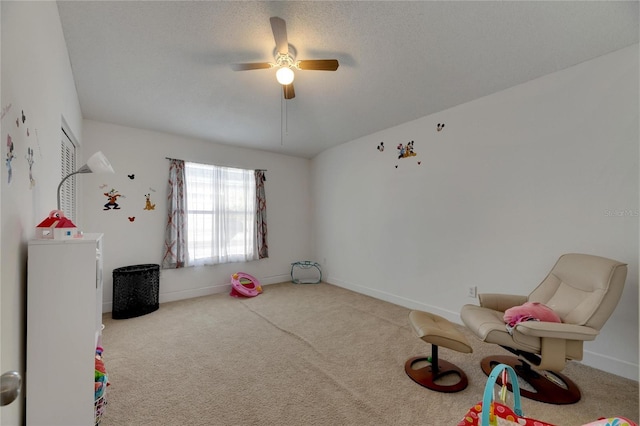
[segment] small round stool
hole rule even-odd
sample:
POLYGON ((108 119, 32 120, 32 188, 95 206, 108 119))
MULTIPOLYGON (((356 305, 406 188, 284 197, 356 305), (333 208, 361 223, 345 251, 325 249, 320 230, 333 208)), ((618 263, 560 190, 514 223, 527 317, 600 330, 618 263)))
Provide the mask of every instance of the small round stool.
POLYGON ((430 357, 421 356, 413 357, 405 362, 405 371, 409 377, 417 383, 432 390, 451 393, 461 391, 467 387, 468 381, 466 374, 454 364, 438 358, 438 347, 442 346, 463 353, 471 353, 472 349, 464 335, 456 329, 454 325, 446 319, 431 313, 419 311, 411 311, 409 315, 410 322, 417 335, 423 340, 432 345, 432 353, 430 357), (436 381, 450 374, 459 375, 459 381, 454 384, 448 385, 436 383, 436 381), (426 361, 430 364, 423 367, 414 369, 413 364, 426 361))

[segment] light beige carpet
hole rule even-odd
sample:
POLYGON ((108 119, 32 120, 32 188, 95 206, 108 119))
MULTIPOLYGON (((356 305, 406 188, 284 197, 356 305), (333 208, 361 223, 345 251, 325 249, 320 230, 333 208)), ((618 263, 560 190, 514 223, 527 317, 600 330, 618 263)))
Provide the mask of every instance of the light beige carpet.
MULTIPOLYGON (((507 353, 503 349, 480 342, 463 327, 459 327, 474 347, 474 354, 461 354, 441 347, 440 358, 454 363, 467 372, 470 383, 466 390, 453 394, 438 393, 419 386, 406 376, 403 363, 411 356, 430 353, 431 347, 413 335, 408 322, 408 309, 327 284, 301 284, 284 283, 266 286, 263 294, 251 299, 237 299, 221 294, 162 304, 159 310, 145 316, 123 320, 112 320, 109 313, 104 315, 104 357, 110 380, 104 426, 123 425, 455 425, 472 405, 481 400, 486 378, 479 366, 481 357, 496 353, 507 353)), ((573 362, 563 371, 581 387, 583 398, 578 404, 559 406, 523 400, 524 415, 562 426, 578 426, 604 416, 626 416, 638 422, 638 383, 573 362)))

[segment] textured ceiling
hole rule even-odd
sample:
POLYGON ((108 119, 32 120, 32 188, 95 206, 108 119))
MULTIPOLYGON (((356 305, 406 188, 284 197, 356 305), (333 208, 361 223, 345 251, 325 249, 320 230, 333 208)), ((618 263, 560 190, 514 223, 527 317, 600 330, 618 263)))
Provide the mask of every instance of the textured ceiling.
POLYGON ((637 1, 512 1, 508 2, 466 1, 247 2, 243 1, 57 1, 84 118, 188 136, 215 142, 311 158, 327 148, 482 97, 639 42, 639 10, 637 1), (294 82, 296 97, 285 102, 273 70, 232 71, 231 63, 273 61, 274 43, 269 20, 272 15, 286 20, 289 43, 297 53, 297 59, 339 59, 340 67, 336 72, 298 71, 294 82))

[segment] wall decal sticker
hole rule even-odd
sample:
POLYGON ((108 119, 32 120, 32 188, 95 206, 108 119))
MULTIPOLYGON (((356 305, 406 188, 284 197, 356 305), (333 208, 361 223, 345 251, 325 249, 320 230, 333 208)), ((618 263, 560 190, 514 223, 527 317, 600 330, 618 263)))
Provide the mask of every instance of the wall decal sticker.
POLYGON ((29 167, 29 178, 30 184, 29 189, 32 189, 35 185, 36 183, 34 178, 33 177, 33 173, 32 169, 33 165, 35 162, 33 156, 34 156, 34 152, 32 148, 28 147, 27 155, 25 157, 27 160, 29 167))
POLYGON ((150 194, 145 194, 146 204, 144 208, 144 210, 155 210, 155 204, 152 204, 150 200, 150 194))
POLYGON ((104 210, 116 209, 120 209, 119 205, 117 202, 118 197, 122 197, 122 195, 118 193, 119 192, 112 188, 109 192, 104 193, 104 195, 108 198, 108 202, 104 205, 104 210))
POLYGON ((134 222, 135 221, 135 217, 128 217, 128 219, 130 222, 134 222))
POLYGON ((7 105, 2 107, 2 111, 1 113, 0 120, 3 119, 4 119, 5 115, 11 110, 12 106, 12 104, 10 103, 7 105))
POLYGON ((437 126, 437 130, 438 132, 442 131, 445 126, 445 124, 443 123, 438 123, 437 126))
POLYGON ((419 164, 417 165, 421 165, 421 161, 416 162, 419 164))
POLYGON ((21 111, 22 123, 25 123, 26 119, 26 117, 23 110, 21 111))
POLYGON ((380 143, 377 148, 380 152, 383 152, 384 150, 384 142, 380 142, 380 143))
POLYGON ((413 151, 414 141, 411 141, 405 145, 401 144, 400 143, 397 147, 398 153, 398 159, 406 158, 416 156, 417 154, 413 151))
POLYGON ((8 174, 8 184, 12 183, 11 182, 12 176, 12 167, 11 163, 15 156, 13 153, 14 149, 14 145, 11 137, 8 133, 7 136, 7 152, 6 163, 8 174))
POLYGON ((134 178, 135 180, 135 174, 130 174, 128 175, 129 179, 133 180, 134 178))

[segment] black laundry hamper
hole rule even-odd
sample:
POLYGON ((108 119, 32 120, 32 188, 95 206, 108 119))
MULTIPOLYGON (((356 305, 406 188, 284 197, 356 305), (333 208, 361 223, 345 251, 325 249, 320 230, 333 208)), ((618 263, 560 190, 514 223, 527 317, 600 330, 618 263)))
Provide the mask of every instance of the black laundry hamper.
POLYGON ((140 316, 153 312, 159 308, 159 264, 143 264, 117 268, 113 270, 113 298, 112 319, 125 319, 140 316))

